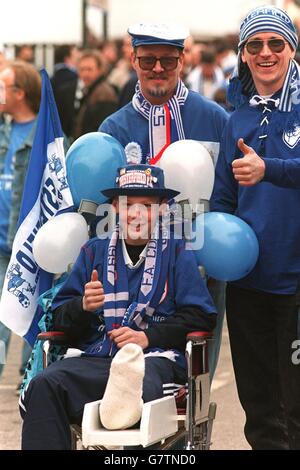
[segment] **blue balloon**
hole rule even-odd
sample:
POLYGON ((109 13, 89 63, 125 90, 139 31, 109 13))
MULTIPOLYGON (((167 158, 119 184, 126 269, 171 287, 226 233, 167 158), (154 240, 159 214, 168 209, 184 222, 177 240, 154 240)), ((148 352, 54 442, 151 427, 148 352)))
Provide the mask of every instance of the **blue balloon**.
POLYGON ((254 267, 258 259, 259 249, 257 238, 252 228, 245 222, 241 219, 233 215, 219 212, 212 212, 198 215, 194 221, 192 226, 195 237, 192 246, 195 245, 195 253, 198 265, 204 266, 207 274, 215 279, 225 281, 232 281, 240 279, 246 276, 254 267))
POLYGON ((118 167, 126 165, 126 158, 124 149, 118 141, 113 137, 107 134, 99 132, 92 132, 81 136, 70 147, 66 155, 67 176, 75 206, 78 208, 82 199, 90 200, 98 204, 101 204, 107 201, 107 197, 101 193, 102 190, 114 187, 118 167))

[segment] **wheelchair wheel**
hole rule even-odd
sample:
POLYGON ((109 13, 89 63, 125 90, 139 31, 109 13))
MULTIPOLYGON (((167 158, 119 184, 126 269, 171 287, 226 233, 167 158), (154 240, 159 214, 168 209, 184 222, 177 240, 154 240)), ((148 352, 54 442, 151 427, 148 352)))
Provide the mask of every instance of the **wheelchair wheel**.
POLYGON ((161 445, 160 449, 163 450, 181 450, 185 449, 185 445, 186 441, 187 433, 185 429, 181 429, 173 436, 169 438, 161 445))
POLYGON ((177 432, 176 435, 172 436, 168 439, 160 446, 161 450, 209 450, 211 445, 209 428, 210 426, 209 421, 206 421, 195 427, 194 432, 194 444, 193 449, 188 449, 188 435, 187 430, 183 429, 177 432))

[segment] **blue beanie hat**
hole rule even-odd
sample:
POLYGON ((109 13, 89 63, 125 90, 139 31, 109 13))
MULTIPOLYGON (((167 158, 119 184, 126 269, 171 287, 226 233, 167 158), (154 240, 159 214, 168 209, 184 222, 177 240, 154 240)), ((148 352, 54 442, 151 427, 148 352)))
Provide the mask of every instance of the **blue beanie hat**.
POLYGON ((287 40, 294 50, 297 49, 298 43, 298 37, 296 29, 289 15, 283 10, 277 7, 271 6, 262 6, 254 9, 249 13, 243 21, 240 28, 239 49, 241 49, 246 41, 253 35, 263 32, 271 32, 276 33, 282 36, 287 40))
POLYGON ((244 101, 243 95, 250 96, 255 92, 255 88, 252 76, 247 63, 243 63, 241 56, 242 50, 247 40, 254 35, 265 32, 277 33, 287 40, 287 41, 295 51, 298 45, 298 37, 296 29, 289 15, 283 10, 277 7, 271 5, 258 7, 250 11, 241 24, 240 28, 238 61, 237 66, 231 78, 227 94, 229 102, 237 109, 244 101))

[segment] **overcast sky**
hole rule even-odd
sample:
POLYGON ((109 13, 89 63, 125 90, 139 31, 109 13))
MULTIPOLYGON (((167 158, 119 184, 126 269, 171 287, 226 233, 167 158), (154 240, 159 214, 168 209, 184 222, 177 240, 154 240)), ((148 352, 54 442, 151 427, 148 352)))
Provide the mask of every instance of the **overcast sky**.
MULTIPOLYGON (((109 34, 112 38, 121 37, 125 34, 128 26, 133 23, 145 20, 175 22, 188 27, 193 35, 220 35, 237 32, 241 18, 254 6, 269 3, 279 4, 281 0, 148 0, 108 0, 109 8, 108 24, 109 34)), ((80 42, 82 37, 82 21, 81 17, 82 5, 82 0, 0 0, 1 16, 0 43, 8 44, 27 43, 67 43, 80 42)), ((89 14, 89 21, 92 27, 101 32, 102 18, 100 13, 94 10, 89 14)))

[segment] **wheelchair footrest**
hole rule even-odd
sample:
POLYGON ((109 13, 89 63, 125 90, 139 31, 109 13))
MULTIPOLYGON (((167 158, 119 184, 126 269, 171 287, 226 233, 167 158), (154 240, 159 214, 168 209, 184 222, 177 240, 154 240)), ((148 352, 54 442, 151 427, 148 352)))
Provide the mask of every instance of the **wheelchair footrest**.
POLYGON ((105 446, 130 446, 141 445, 145 447, 160 441, 175 434, 178 428, 176 405, 174 397, 170 396, 155 400, 144 404, 140 424, 137 429, 118 430, 112 431, 102 427, 99 415, 99 407, 101 400, 89 403, 85 405, 82 424, 82 442, 84 447, 100 445, 105 446))

